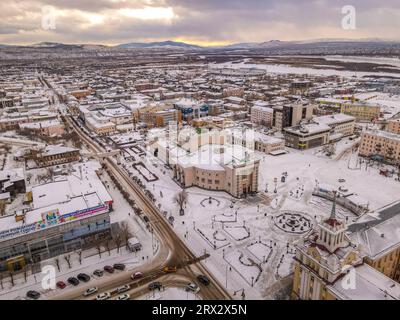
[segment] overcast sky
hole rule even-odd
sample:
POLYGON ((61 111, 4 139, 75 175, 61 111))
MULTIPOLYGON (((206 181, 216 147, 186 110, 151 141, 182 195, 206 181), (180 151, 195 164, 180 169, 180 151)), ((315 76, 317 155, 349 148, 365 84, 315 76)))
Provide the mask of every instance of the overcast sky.
POLYGON ((90 1, 80 0, 0 0, 0 44, 27 44, 45 41, 71 43, 116 44, 130 42, 141 42, 171 40, 183 41, 203 45, 217 45, 241 42, 259 42, 273 39, 286 40, 302 40, 322 38, 371 38, 400 39, 400 0, 240 0, 94 0, 90 1), (346 5, 353 5, 356 10, 356 28, 352 30, 342 29, 342 7, 346 5))

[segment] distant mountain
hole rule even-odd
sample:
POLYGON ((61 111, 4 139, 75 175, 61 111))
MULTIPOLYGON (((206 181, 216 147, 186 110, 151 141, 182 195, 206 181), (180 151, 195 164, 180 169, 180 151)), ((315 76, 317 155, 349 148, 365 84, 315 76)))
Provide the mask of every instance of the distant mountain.
POLYGON ((77 48, 81 48, 82 46, 83 45, 73 44, 68 44, 52 42, 39 42, 41 43, 36 43, 31 45, 27 45, 27 47, 40 48, 47 48, 62 49, 77 48))
POLYGON ((109 47, 102 45, 82 44, 68 44, 52 42, 41 42, 34 44, 26 46, 29 47, 36 48, 57 49, 76 49, 95 50, 109 48, 109 47))
POLYGON ((173 41, 168 40, 168 41, 159 42, 139 43, 128 43, 122 44, 115 46, 118 48, 127 49, 131 49, 138 48, 136 49, 151 48, 158 48, 162 47, 171 48, 192 49, 200 49, 203 47, 196 45, 188 44, 183 42, 179 42, 173 41))
POLYGON ((221 48, 238 49, 245 49, 264 48, 273 48, 278 47, 285 46, 297 43, 298 42, 292 41, 271 40, 270 41, 262 42, 238 43, 224 46, 221 48))

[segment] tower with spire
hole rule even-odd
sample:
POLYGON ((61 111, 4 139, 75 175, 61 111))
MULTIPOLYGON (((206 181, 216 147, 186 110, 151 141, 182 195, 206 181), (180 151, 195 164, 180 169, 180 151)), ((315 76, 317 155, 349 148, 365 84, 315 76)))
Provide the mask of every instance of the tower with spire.
POLYGON ((318 235, 317 244, 324 247, 326 249, 331 253, 335 252, 338 248, 346 246, 348 244, 346 240, 345 233, 347 228, 345 223, 337 218, 336 213, 336 207, 337 191, 333 191, 333 202, 331 212, 329 218, 322 221, 318 226, 318 235))
POLYGON ((316 227, 314 233, 301 240, 296 246, 295 266, 292 296, 294 299, 315 300, 336 299, 335 291, 331 289, 338 280, 342 278, 349 266, 356 267, 362 263, 362 259, 359 252, 359 248, 350 242, 349 238, 346 234, 347 227, 344 221, 339 219, 336 212, 337 192, 333 190, 333 200, 331 212, 328 217, 320 222, 316 227))

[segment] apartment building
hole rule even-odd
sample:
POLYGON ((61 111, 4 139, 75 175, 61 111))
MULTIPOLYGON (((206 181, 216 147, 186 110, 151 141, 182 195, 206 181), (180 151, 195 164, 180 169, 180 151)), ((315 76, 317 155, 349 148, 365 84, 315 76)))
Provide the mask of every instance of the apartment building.
POLYGON ((363 228, 351 234, 352 239, 361 245, 363 255, 366 263, 383 274, 399 283, 400 283, 400 234, 398 231, 400 227, 400 215, 398 214, 386 220, 380 222, 378 221, 369 227, 363 228))
POLYGON ((55 119, 53 120, 43 121, 31 123, 25 123, 19 124, 19 129, 21 130, 25 130, 31 132, 40 136, 61 136, 64 134, 65 128, 64 124, 59 121, 61 120, 55 119))
POLYGON ((398 119, 392 119, 388 120, 386 127, 386 131, 391 132, 396 134, 400 134, 400 118, 398 119))
POLYGON ((75 148, 66 147, 59 145, 47 145, 44 149, 40 150, 31 150, 29 155, 27 157, 34 160, 39 167, 43 167, 63 164, 80 160, 80 150, 75 148))
POLYGON ((367 157, 373 157, 378 160, 382 160, 393 161, 399 164, 400 160, 400 134, 379 130, 375 130, 373 131, 366 131, 362 133, 360 145, 359 150, 359 155, 367 157))
POLYGON ((252 107, 250 113, 251 111, 250 118, 251 122, 258 125, 262 125, 268 127, 272 127, 273 121, 273 114, 274 110, 272 108, 268 107, 258 106, 257 105, 252 107))
POLYGON ((345 101, 345 102, 341 104, 341 113, 348 114, 346 115, 354 116, 357 120, 358 121, 371 121, 375 119, 378 119, 380 115, 380 106, 366 102, 351 102, 345 101))
POLYGON ((309 104, 303 104, 302 102, 298 102, 290 105, 289 104, 279 105, 272 106, 274 111, 273 116, 273 127, 277 130, 281 131, 288 127, 299 125, 301 121, 307 120, 311 120, 313 116, 313 112, 314 106, 309 104))

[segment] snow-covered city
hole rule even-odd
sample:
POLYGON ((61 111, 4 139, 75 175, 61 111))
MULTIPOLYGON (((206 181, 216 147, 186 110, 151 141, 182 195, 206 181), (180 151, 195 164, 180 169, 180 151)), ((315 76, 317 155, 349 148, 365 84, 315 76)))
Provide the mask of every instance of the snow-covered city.
POLYGON ((199 300, 356 300, 400 300, 400 41, 356 40, 272 41, 203 46, 178 41, 150 42, 133 42, 111 45, 66 44, 61 42, 13 43, 0 46, 0 300, 199 300))

